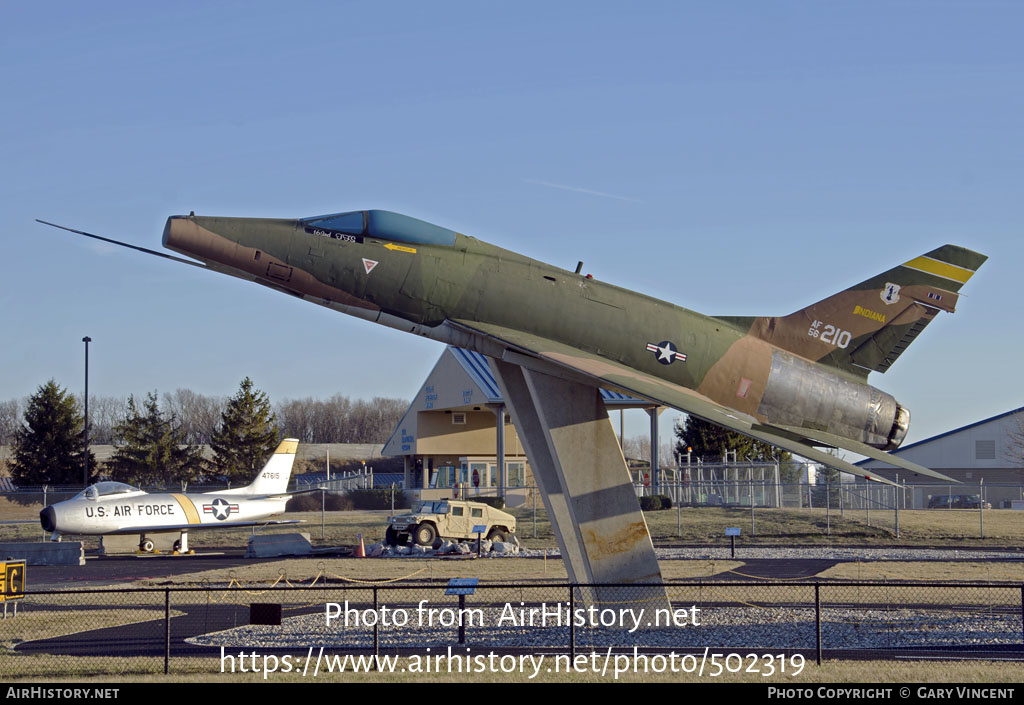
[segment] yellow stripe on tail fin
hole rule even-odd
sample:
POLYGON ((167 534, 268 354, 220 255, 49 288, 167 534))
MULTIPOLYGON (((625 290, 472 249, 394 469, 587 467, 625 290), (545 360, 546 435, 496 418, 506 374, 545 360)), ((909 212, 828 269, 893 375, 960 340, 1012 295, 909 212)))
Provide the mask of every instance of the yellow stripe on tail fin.
POLYGON ((886 271, 861 283, 784 317, 725 318, 730 324, 749 328, 751 334, 807 359, 831 365, 866 377, 870 371, 885 372, 940 311, 954 312, 958 297, 958 292, 988 257, 959 246, 945 245, 886 271))

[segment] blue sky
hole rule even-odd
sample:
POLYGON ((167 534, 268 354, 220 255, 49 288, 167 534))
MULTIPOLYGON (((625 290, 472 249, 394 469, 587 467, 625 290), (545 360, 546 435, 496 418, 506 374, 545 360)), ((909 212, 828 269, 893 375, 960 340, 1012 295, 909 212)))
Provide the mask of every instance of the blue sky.
POLYGON ((1024 6, 1015 2, 897 2, 565 3, 392 2, 8 3, 0 29, 0 230, 6 267, 0 291, 0 400, 28 395, 50 377, 80 394, 84 335, 90 335, 90 393, 119 396, 186 387, 207 394, 232 394, 246 375, 274 398, 332 395, 411 397, 441 352, 441 346, 293 300, 262 287, 91 242, 36 224, 40 218, 158 249, 164 219, 174 213, 291 218, 367 207, 401 211, 570 269, 580 259, 595 277, 711 314, 786 314, 948 241, 975 249, 991 258, 967 286, 957 314, 937 319, 890 371, 871 380, 912 410, 911 442, 1024 404, 1019 369, 1022 329, 1018 308, 1024 213, 1024 6))

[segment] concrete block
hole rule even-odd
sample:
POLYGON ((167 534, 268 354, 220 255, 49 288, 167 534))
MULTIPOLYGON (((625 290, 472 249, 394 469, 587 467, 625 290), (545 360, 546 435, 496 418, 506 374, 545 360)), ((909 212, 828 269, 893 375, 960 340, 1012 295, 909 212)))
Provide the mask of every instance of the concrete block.
POLYGON ((25 560, 27 565, 33 566, 62 565, 80 566, 85 564, 84 550, 82 542, 35 542, 31 543, 0 543, 0 560, 25 560))
POLYGON ((249 537, 246 557, 252 558, 257 557, 267 557, 301 555, 310 555, 312 551, 309 533, 289 533, 287 534, 256 534, 249 537))

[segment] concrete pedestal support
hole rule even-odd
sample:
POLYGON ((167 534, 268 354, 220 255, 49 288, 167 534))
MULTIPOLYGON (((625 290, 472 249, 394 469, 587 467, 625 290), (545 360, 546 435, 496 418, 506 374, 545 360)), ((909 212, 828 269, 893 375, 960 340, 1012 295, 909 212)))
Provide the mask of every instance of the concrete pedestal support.
POLYGON ((635 616, 643 609, 643 622, 655 623, 654 610, 670 608, 647 526, 631 483, 626 465, 598 388, 586 382, 549 374, 491 358, 491 366, 524 446, 556 534, 570 580, 579 583, 612 583, 624 586, 581 591, 580 600, 599 609, 632 610, 635 616))

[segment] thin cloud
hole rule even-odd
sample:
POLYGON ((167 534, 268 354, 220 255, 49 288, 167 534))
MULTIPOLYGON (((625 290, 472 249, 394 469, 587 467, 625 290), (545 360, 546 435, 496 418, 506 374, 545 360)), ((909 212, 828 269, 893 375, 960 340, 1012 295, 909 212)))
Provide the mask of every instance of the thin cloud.
POLYGON ((566 185, 558 184, 546 181, 534 179, 524 179, 524 182, 552 188, 580 193, 623 201, 637 203, 643 203, 638 199, 607 193, 594 190, 566 185))

